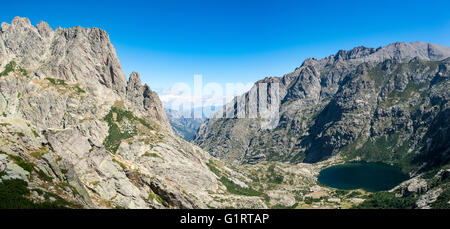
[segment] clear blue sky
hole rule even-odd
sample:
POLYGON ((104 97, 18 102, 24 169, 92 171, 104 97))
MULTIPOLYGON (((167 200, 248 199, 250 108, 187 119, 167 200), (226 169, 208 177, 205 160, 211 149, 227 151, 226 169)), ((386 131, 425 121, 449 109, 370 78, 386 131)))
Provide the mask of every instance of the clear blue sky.
POLYGON ((181 1, 164 0, 158 1, 89 1, 67 3, 60 1, 4 1, 1 5, 1 21, 10 22, 14 16, 28 17, 34 25, 43 19, 53 27, 72 27, 78 25, 85 27, 100 27, 108 32, 127 75, 132 71, 139 71, 144 81, 158 91, 169 88, 175 82, 192 82, 194 74, 203 74, 205 82, 216 82, 220 83, 235 82, 250 83, 267 76, 279 76, 289 72, 301 64, 306 57, 322 58, 336 52, 340 49, 348 49, 361 45, 372 47, 383 46, 396 41, 425 41, 450 46, 450 0, 406 1, 310 1, 293 0, 255 1, 216 0, 202 1, 189 0, 181 1))

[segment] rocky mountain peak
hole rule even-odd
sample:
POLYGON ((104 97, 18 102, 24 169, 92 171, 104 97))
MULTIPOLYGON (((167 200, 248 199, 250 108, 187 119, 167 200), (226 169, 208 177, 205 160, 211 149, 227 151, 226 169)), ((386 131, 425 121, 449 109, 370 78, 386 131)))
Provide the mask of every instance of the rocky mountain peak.
MULTIPOLYGON (((139 73, 135 72, 132 72, 127 83, 126 91, 127 99, 133 103, 137 109, 164 124, 163 126, 169 127, 170 125, 165 112, 163 108, 162 103, 159 98, 156 92, 152 91, 147 84, 142 85, 139 73)), ((172 129, 168 128, 169 132, 172 129)))
POLYGON ((71 28, 57 28, 54 32, 46 22, 40 22, 34 27, 27 18, 16 17, 10 24, 6 23, 2 23, 0 35, 0 66, 3 67, 11 61, 18 63, 33 75, 62 79, 67 81, 92 86, 93 89, 101 85, 114 90, 120 95, 125 94, 126 86, 126 78, 124 74, 114 48, 109 39, 109 35, 103 30, 96 28, 85 28, 78 26, 71 28))
POLYGON ((36 26, 37 29, 40 35, 45 38, 49 38, 50 37, 52 32, 53 32, 52 28, 49 25, 49 24, 43 21, 40 21, 36 26))
MULTIPOLYGON (((312 58, 306 59, 300 67, 282 77, 271 77, 270 82, 280 82, 280 109, 278 126, 270 132, 261 128, 263 122, 255 119, 240 119, 236 120, 224 118, 206 121, 200 128, 194 141, 213 155, 230 162, 239 163, 253 163, 263 160, 277 160, 293 162, 316 162, 341 152, 347 147, 369 140, 368 146, 374 138, 381 142, 383 137, 398 138, 391 133, 401 133, 405 146, 411 142, 418 145, 428 139, 407 139, 411 134, 415 125, 424 128, 440 122, 446 122, 445 116, 449 110, 442 105, 442 109, 433 111, 436 116, 425 121, 420 119, 433 105, 429 101, 437 104, 448 104, 448 62, 446 58, 450 57, 450 47, 420 42, 398 42, 379 48, 369 48, 361 46, 348 50, 342 50, 333 55, 319 60, 312 58)), ((425 155, 435 153, 431 149, 415 147, 416 153, 425 155)), ((231 108, 240 106, 236 99, 225 106, 231 108)), ((249 92, 241 96, 241 98, 249 97, 249 92)), ((255 83, 266 82, 270 81, 266 79, 255 83)))
POLYGON ((367 48, 363 46, 358 46, 348 51, 344 50, 341 50, 337 52, 334 56, 334 60, 337 61, 341 60, 342 61, 353 59, 356 59, 366 57, 375 52, 375 49, 373 48, 367 48))
POLYGON ((142 84, 139 73, 135 72, 132 72, 130 75, 127 85, 127 91, 132 90, 132 88, 139 89, 137 88, 142 87, 142 84))

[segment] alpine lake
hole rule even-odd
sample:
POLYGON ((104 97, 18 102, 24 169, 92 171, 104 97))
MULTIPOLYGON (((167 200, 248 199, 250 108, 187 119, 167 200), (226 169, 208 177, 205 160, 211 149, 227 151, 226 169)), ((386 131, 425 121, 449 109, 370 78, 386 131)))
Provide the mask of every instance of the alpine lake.
POLYGON ((319 173, 318 180, 322 184, 329 187, 345 190, 349 190, 362 189, 366 191, 373 192, 389 190, 401 183, 409 178, 408 174, 403 173, 400 168, 383 163, 377 162, 370 162, 358 161, 356 162, 349 162, 345 164, 333 166, 324 169, 319 173))

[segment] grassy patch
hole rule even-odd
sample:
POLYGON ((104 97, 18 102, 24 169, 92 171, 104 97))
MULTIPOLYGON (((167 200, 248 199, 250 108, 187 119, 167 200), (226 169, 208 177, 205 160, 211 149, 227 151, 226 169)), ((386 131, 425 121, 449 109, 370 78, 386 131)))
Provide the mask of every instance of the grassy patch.
POLYGON ((155 200, 159 203, 165 206, 169 206, 168 205, 167 201, 163 199, 160 195, 157 194, 152 191, 150 191, 149 194, 148 199, 152 201, 155 200))
POLYGON ((48 80, 51 84, 55 85, 59 85, 66 86, 67 84, 64 80, 60 79, 50 78, 46 78, 46 80, 48 80))
POLYGON ((207 166, 210 170, 212 172, 219 177, 221 177, 221 173, 220 170, 218 170, 214 164, 211 159, 206 163, 207 166))
POLYGON ((404 103, 408 101, 411 97, 414 92, 420 92, 421 89, 424 88, 428 87, 429 83, 430 82, 416 83, 410 81, 407 85, 405 89, 403 91, 395 90, 390 93, 387 98, 384 105, 387 107, 390 107, 398 103, 404 103))
POLYGON ((28 74, 27 70, 18 65, 15 61, 12 61, 5 66, 5 70, 1 73, 0 72, 0 76, 5 76, 9 74, 10 72, 17 71, 22 75, 24 76, 28 76, 28 74))
POLYGON ((72 87, 75 91, 76 93, 77 91, 77 95, 78 94, 86 93, 86 91, 82 89, 79 85, 76 85, 72 87))
POLYGON ((46 174, 41 170, 40 171, 39 169, 38 174, 39 179, 44 180, 42 181, 51 182, 49 183, 53 182, 53 178, 52 178, 46 174))
POLYGON ((449 205, 450 199, 450 188, 446 188, 439 196, 436 201, 432 203, 431 207, 434 209, 450 209, 450 203, 449 205))
POLYGON ((18 156, 9 155, 9 156, 12 160, 16 162, 16 164, 23 168, 23 169, 27 171, 31 174, 34 168, 34 165, 31 163, 26 161, 20 157, 18 156))
POLYGON ((32 128, 32 132, 35 138, 36 137, 37 138, 41 136, 37 133, 37 131, 33 129, 32 128))
POLYGON ((368 70, 368 77, 374 81, 375 85, 376 88, 380 88, 386 81, 387 80, 386 73, 386 72, 382 70, 381 66, 378 66, 374 68, 368 70))
POLYGON ((247 188, 241 187, 242 186, 236 184, 232 181, 225 177, 221 177, 220 180, 222 184, 226 187, 228 192, 232 194, 248 196, 260 196, 264 193, 255 190, 251 188, 247 188))
POLYGON ((104 142, 105 148, 111 152, 116 153, 119 146, 122 140, 130 138, 137 134, 137 130, 135 125, 133 125, 134 116, 131 112, 122 110, 122 109, 115 107, 111 107, 110 111, 104 118, 105 121, 107 121, 109 128, 109 133, 104 142), (129 121, 130 127, 126 129, 123 128, 121 129, 118 124, 125 120, 125 119, 129 121))
POLYGON ((156 126, 152 125, 143 119, 138 117, 134 116, 132 112, 124 110, 115 106, 112 106, 110 112, 103 118, 108 124, 109 128, 109 132, 104 142, 106 149, 113 153, 116 153, 121 141, 132 137, 137 135, 138 131, 137 124, 140 124, 149 130, 156 130, 157 128, 156 126))
POLYGON ((128 169, 127 168, 127 166, 123 163, 119 161, 114 158, 111 160, 116 163, 124 170, 128 169))
POLYGON ((397 166, 401 168, 405 172, 410 170, 415 166, 411 165, 412 158, 410 154, 408 154, 408 150, 411 144, 410 140, 401 141, 400 137, 400 133, 396 133, 388 136, 382 136, 375 138, 368 139, 360 148, 356 149, 356 142, 345 147, 340 150, 345 155, 350 159, 355 158, 359 156, 362 159, 369 162, 376 162, 393 163, 397 166))
POLYGON ((149 157, 160 158, 162 157, 155 153, 146 152, 143 156, 149 157))
MULTIPOLYGON (((3 180, 0 184, 0 209, 56 209, 67 208, 67 206, 71 206, 75 207, 75 205, 71 204, 55 194, 45 193, 45 195, 54 197, 56 201, 52 202, 46 201, 42 203, 35 203, 31 200, 25 197, 30 196, 30 191, 27 187, 27 182, 17 179, 13 179, 11 180, 3 180)), ((44 193, 41 191, 37 193, 44 193)))
POLYGON ((283 183, 284 178, 282 174, 279 174, 275 172, 275 164, 269 166, 268 171, 268 179, 270 183, 280 184, 283 183))
POLYGON ((72 193, 72 194, 76 196, 76 195, 81 196, 79 192, 74 187, 68 183, 64 182, 63 182, 59 184, 59 187, 66 190, 69 189, 72 193))
POLYGON ((354 207, 356 209, 412 209, 415 207, 415 203, 417 199, 417 198, 412 196, 400 197, 395 197, 395 194, 390 192, 378 192, 368 196, 368 197, 364 202, 359 205, 354 207))

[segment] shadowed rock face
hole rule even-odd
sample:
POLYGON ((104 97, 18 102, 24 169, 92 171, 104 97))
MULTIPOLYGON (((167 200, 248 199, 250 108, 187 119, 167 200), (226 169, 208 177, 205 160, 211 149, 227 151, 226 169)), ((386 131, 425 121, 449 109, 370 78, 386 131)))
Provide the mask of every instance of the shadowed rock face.
MULTIPOLYGON (((270 130, 264 130, 261 120, 245 118, 241 119, 213 118, 208 120, 200 127, 194 142, 215 156, 234 163, 254 163, 264 160, 284 161, 293 163, 304 162, 316 162, 327 158, 340 152, 346 156, 401 164, 409 169, 432 164, 446 164, 449 158, 449 136, 446 114, 449 108, 449 64, 450 48, 438 45, 418 42, 408 43, 400 42, 376 49, 360 47, 347 51, 341 50, 337 54, 318 60, 310 58, 293 72, 281 77, 267 78, 254 84, 256 89, 259 83, 279 83, 281 104, 278 125, 270 130), (438 123, 443 127, 439 130, 434 127, 438 123), (437 143, 430 146, 429 141, 437 143)), ((236 113, 237 101, 249 96, 249 91, 226 106, 224 113, 236 113)))

